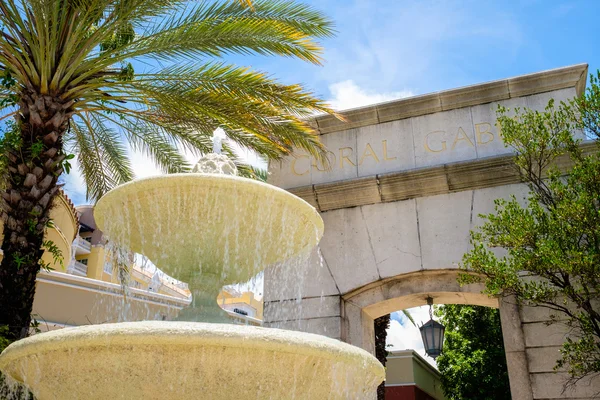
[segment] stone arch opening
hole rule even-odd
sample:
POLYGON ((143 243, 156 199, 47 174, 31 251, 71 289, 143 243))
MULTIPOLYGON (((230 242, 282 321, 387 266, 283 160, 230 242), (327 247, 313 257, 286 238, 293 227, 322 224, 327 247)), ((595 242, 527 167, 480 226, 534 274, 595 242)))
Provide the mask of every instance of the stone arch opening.
POLYGON ((362 308, 365 313, 374 319, 395 311, 425 305, 427 296, 434 298, 435 303, 442 304, 464 304, 485 306, 495 308, 499 306, 498 299, 482 294, 483 286, 478 284, 459 286, 457 279, 460 272, 455 269, 444 269, 442 270, 426 270, 403 274, 371 283, 342 296, 343 301, 362 308))
POLYGON ((525 346, 525 340, 521 326, 521 320, 517 304, 509 298, 492 298, 482 293, 483 288, 482 284, 459 285, 457 279, 460 272, 454 268, 443 270, 425 270, 399 275, 371 283, 346 294, 341 297, 341 339, 371 352, 375 350, 374 319, 393 312, 427 304, 427 297, 432 297, 435 304, 464 304, 484 306, 500 309, 500 313, 512 399, 533 399, 525 346))

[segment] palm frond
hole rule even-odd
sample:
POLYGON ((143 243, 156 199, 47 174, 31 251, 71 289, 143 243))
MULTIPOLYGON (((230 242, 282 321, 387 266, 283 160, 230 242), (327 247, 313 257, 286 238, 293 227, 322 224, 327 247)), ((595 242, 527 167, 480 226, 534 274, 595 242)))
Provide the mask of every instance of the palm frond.
POLYGON ((77 152, 80 169, 86 183, 88 200, 98 198, 117 185, 133 179, 133 174, 127 152, 118 133, 108 127, 95 113, 87 113, 77 117, 72 125, 73 135, 69 138, 72 148, 77 152))
MULTIPOLYGON (((333 25, 322 13, 309 6, 287 0, 222 0, 195 2, 182 0, 0 0, 0 66, 16 80, 15 86, 0 88, 0 109, 6 119, 15 109, 2 106, 11 95, 18 95, 22 101, 15 106, 22 112, 16 117, 27 118, 28 110, 24 105, 42 101, 63 106, 66 118, 72 118, 71 129, 65 139, 75 149, 88 189, 88 197, 97 198, 114 186, 133 177, 125 139, 134 150, 147 154, 165 173, 187 171, 190 167, 181 151, 198 155, 212 151, 212 132, 219 127, 240 147, 256 152, 267 159, 278 159, 300 148, 324 161, 325 150, 318 137, 303 119, 316 113, 334 113, 328 106, 300 85, 284 85, 265 73, 210 60, 232 53, 286 56, 319 64, 322 51, 318 41, 333 34, 333 25), (167 62, 167 67, 135 75, 127 65, 133 59, 167 62)), ((237 161, 243 174, 256 177, 261 174, 237 161)))
POLYGON ((175 173, 186 172, 190 170, 190 166, 182 155, 177 145, 179 144, 185 149, 192 149, 196 150, 198 146, 192 145, 185 141, 185 134, 178 134, 172 131, 165 130, 164 128, 157 124, 150 123, 141 119, 115 119, 105 115, 104 118, 122 128, 123 133, 128 140, 133 150, 138 151, 149 157, 164 173, 175 173), (182 137, 183 135, 184 139, 176 140, 182 137))
POLYGON ((92 77, 98 68, 104 69, 118 62, 133 58, 149 57, 172 62, 174 58, 192 60, 207 57, 220 57, 226 54, 247 54, 276 55, 296 58, 320 65, 322 49, 314 39, 332 36, 333 30, 331 22, 318 11, 308 6, 290 1, 278 1, 268 0, 254 3, 252 9, 238 2, 203 2, 184 12, 171 12, 153 20, 160 22, 147 24, 145 28, 127 48, 106 53, 101 59, 82 60, 74 73, 82 80, 92 77))
POLYGON ((411 314, 408 310, 402 310, 403 315, 412 323, 412 325, 416 327, 417 326, 412 315, 411 314))
MULTIPOLYGON (((333 112, 321 101, 316 99, 298 85, 283 85, 271 79, 264 74, 221 64, 207 64, 195 70, 188 67, 173 67, 156 74, 143 75, 124 85, 123 91, 128 93, 128 101, 149 106, 143 111, 145 119, 150 115, 173 124, 179 124, 193 131, 203 133, 206 138, 218 127, 222 127, 230 138, 238 142, 243 146, 269 158, 277 158, 292 152, 294 148, 301 148, 319 158, 323 158, 324 149, 314 131, 300 118, 319 112, 333 112)), ((88 101, 96 101, 94 96, 88 101)))

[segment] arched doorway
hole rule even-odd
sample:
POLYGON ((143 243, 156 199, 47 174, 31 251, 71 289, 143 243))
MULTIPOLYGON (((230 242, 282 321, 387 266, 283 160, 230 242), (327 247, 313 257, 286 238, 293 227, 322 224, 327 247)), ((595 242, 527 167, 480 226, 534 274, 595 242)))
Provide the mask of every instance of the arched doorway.
POLYGON ((491 298, 481 293, 483 288, 479 285, 470 285, 460 286, 457 281, 458 272, 455 268, 446 270, 422 271, 399 275, 372 283, 342 296, 342 340, 373 352, 375 344, 373 321, 377 318, 395 311, 426 305, 428 297, 432 297, 437 304, 466 304, 500 308, 500 312, 507 359, 507 363, 513 399, 533 399, 527 362, 525 342, 518 307, 508 299, 491 298))

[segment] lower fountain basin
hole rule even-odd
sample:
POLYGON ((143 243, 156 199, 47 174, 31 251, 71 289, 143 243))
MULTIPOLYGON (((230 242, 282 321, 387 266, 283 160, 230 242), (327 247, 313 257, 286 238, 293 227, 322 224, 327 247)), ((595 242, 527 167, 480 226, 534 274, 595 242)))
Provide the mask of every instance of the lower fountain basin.
POLYGON ((213 399, 218 400, 237 399, 354 399, 371 399, 377 386, 385 377, 384 369, 374 356, 361 349, 327 337, 299 332, 247 326, 185 322, 150 321, 97 325, 63 329, 37 335, 11 344, 0 356, 0 370, 28 386, 39 400, 67 399, 213 399))

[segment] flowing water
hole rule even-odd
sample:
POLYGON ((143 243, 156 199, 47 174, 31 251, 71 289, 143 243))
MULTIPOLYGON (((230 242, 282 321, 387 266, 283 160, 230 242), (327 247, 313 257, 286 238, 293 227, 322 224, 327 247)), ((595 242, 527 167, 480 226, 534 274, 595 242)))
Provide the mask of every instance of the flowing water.
MULTIPOLYGON (((383 369, 374 357, 355 347, 321 336, 275 329, 194 322, 155 321, 87 326, 46 333, 15 343, 0 356, 0 369, 30 386, 39 399, 174 399, 196 397, 207 399, 368 399, 383 376, 383 369)), ((216 303, 216 297, 223 286, 256 279, 267 266, 275 265, 268 273, 276 277, 277 286, 263 288, 269 296, 290 301, 268 304, 273 326, 296 330, 306 329, 302 314, 303 291, 315 277, 315 268, 323 268, 323 261, 318 250, 313 250, 323 234, 323 223, 317 212, 302 200, 278 188, 235 176, 235 166, 222 155, 214 154, 204 158, 194 170, 203 173, 179 174, 143 179, 123 185, 104 196, 96 207, 96 223, 107 234, 114 267, 121 272, 121 282, 128 290, 118 313, 120 321, 128 318, 128 297, 138 295, 128 284, 125 266, 135 261, 134 253, 142 254, 175 279, 188 283, 192 296, 191 305, 180 313, 179 320, 225 322, 228 318, 216 303)))

